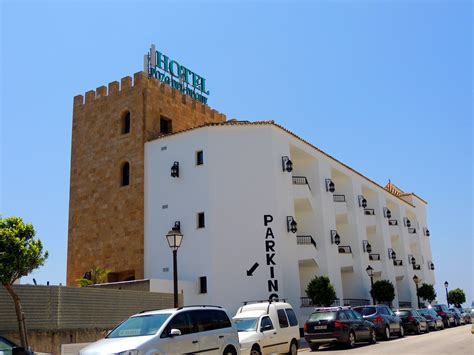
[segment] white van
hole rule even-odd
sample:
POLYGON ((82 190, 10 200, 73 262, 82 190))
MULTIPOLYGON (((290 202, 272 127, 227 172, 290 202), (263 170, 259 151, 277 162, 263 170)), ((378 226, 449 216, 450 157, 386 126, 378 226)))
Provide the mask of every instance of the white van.
POLYGON ((237 332, 223 307, 203 305, 201 306, 188 306, 172 309, 142 312, 132 316, 123 322, 110 332, 105 339, 100 340, 82 349, 80 355, 114 354, 125 355, 136 355, 155 354, 159 355, 178 354, 192 354, 197 353, 219 355, 239 355, 239 345, 237 332))
POLYGON ((267 301, 260 301, 244 302, 243 306, 239 308, 233 319, 238 331, 239 341, 242 354, 260 355, 264 354, 277 353, 297 354, 298 346, 298 341, 300 337, 298 321, 291 305, 283 301, 265 300, 267 301))

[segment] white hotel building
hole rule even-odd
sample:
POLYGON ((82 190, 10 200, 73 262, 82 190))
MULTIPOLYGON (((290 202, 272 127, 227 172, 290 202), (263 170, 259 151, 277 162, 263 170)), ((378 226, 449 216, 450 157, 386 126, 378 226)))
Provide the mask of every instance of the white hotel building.
POLYGON ((145 177, 144 276, 148 279, 173 280, 172 254, 164 236, 178 221, 184 238, 178 252, 179 287, 184 293, 185 304, 219 304, 234 312, 244 300, 265 299, 273 295, 290 300, 302 322, 312 309, 304 289, 315 275, 328 275, 336 291, 340 304, 355 305, 371 302, 370 292, 371 281, 365 270, 370 265, 373 269, 374 281, 385 279, 392 281, 396 292, 394 305, 417 305, 416 287, 412 277, 416 274, 423 283, 435 284, 434 268, 427 225, 426 202, 412 193, 405 193, 391 184, 383 187, 273 122, 233 121, 209 124, 159 137, 145 144, 145 177), (179 168, 178 176, 173 177, 170 173, 172 165, 179 168), (296 223, 296 233, 291 232, 292 226, 293 219, 296 223))

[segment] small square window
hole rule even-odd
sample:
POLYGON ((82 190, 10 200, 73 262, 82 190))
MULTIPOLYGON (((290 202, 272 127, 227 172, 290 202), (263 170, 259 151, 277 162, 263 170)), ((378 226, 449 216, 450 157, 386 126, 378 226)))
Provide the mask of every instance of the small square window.
POLYGON ((197 228, 204 228, 205 226, 205 216, 204 212, 201 212, 197 214, 197 228))
POLYGON ((167 134, 168 134, 172 132, 172 123, 171 119, 169 119, 163 116, 160 116, 160 133, 167 134))
POLYGON ((200 294, 204 294, 207 293, 207 277, 203 276, 204 277, 199 277, 199 292, 200 294))
POLYGON ((196 165, 203 165, 203 151, 197 151, 196 154, 196 165))

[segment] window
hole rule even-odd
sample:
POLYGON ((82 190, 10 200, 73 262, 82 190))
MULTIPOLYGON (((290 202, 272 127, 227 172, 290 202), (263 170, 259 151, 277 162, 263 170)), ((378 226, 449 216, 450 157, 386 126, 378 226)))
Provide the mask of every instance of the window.
POLYGON ((129 111, 128 111, 124 113, 122 117, 122 134, 126 134, 130 133, 131 125, 131 116, 129 111))
POLYGON ((384 315, 388 315, 390 314, 387 308, 385 307, 380 307, 379 309, 379 313, 384 315))
POLYGON ((293 310, 294 309, 288 308, 287 307, 286 311, 288 318, 290 326, 296 326, 298 325, 298 321, 296 316, 293 310))
POLYGON ((197 311, 192 311, 192 316, 194 321, 197 326, 198 332, 201 332, 208 331, 216 329, 217 324, 215 324, 215 320, 213 319, 213 315, 211 311, 207 310, 201 310, 197 311))
POLYGON ((280 328, 284 328, 288 327, 288 320, 285 311, 282 309, 278 309, 277 312, 278 319, 280 327, 280 328))
POLYGON ((196 165, 203 165, 203 151, 197 151, 196 154, 196 165))
POLYGON ((172 132, 172 123, 171 119, 169 119, 163 116, 160 116, 160 133, 164 134, 168 134, 172 132))
POLYGON ((270 317, 266 316, 262 318, 261 323, 261 331, 273 330, 273 325, 271 320, 270 317))
POLYGON ((122 165, 121 174, 121 186, 128 186, 130 183, 130 164, 127 162, 126 162, 122 165))
POLYGON ((214 323, 216 327, 216 329, 227 328, 232 327, 231 322, 227 315, 224 311, 218 310, 212 310, 210 311, 213 315, 214 323))
POLYGON ((165 337, 170 333, 171 329, 179 329, 182 335, 189 334, 197 332, 197 330, 193 323, 191 319, 191 312, 181 312, 183 313, 176 314, 170 322, 163 333, 165 337))
POLYGON ((199 277, 199 293, 203 294, 207 293, 207 277, 203 276, 205 277, 199 277))
POLYGON ((197 228, 204 228, 205 226, 205 217, 204 212, 201 212, 197 214, 197 228))

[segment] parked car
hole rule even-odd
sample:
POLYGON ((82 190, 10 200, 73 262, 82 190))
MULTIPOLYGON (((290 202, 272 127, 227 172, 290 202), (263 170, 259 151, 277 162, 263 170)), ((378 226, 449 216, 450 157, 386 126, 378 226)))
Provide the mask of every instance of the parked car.
POLYGON ((316 308, 314 312, 310 315, 307 321, 304 325, 304 336, 312 351, 317 350, 321 345, 333 343, 340 344, 345 344, 348 348, 353 348, 356 342, 366 341, 371 344, 376 343, 376 330, 374 324, 368 321, 364 320, 362 316, 358 313, 353 311, 350 307, 330 307, 326 308, 316 308))
POLYGON ((423 332, 429 332, 429 328, 426 319, 422 316, 414 309, 410 308, 400 309, 394 313, 401 318, 406 332, 413 332, 417 334, 421 334, 423 332))
POLYGON ((400 337, 404 337, 404 328, 401 319, 396 315, 393 312, 388 306, 384 305, 371 305, 367 306, 354 307, 353 310, 360 314, 364 319, 371 322, 375 325, 377 337, 381 337, 385 340, 390 340, 391 334, 396 333, 400 337))
POLYGON ((237 329, 240 343, 241 354, 248 354, 257 355, 275 353, 286 353, 296 355, 298 348, 298 342, 300 338, 299 327, 297 317, 291 305, 285 302, 266 300, 267 301, 245 302, 243 306, 238 309, 233 319, 237 329))
POLYGON ((0 336, 0 355, 12 355, 14 351, 16 355, 17 354, 33 355, 33 351, 24 350, 24 348, 19 346, 10 340, 2 336, 0 336))
POLYGON ((431 308, 427 308, 423 309, 419 309, 417 310, 427 321, 429 328, 435 330, 439 330, 444 329, 444 324, 441 316, 439 316, 436 312, 436 311, 431 308))
POLYGON ((152 353, 157 354, 168 354, 172 353, 179 354, 196 353, 219 354, 229 354, 236 355, 240 354, 237 330, 224 309, 217 306, 188 306, 171 309, 141 312, 132 316, 113 329, 105 338, 85 347, 80 351, 80 355, 105 354, 118 353, 130 355, 139 355, 152 353))
POLYGON ((458 310, 460 310, 463 317, 464 317, 466 324, 470 324, 472 323, 472 319, 474 316, 474 315, 471 308, 466 308, 462 309, 462 308, 458 310))
POLYGON ((454 314, 455 320, 455 326, 462 325, 466 324, 465 320, 458 308, 453 307, 448 309, 454 314))
POLYGON ((455 324, 455 320, 454 315, 451 311, 450 312, 447 306, 443 304, 436 304, 438 305, 433 305, 432 308, 436 311, 438 315, 442 317, 445 329, 455 324))

